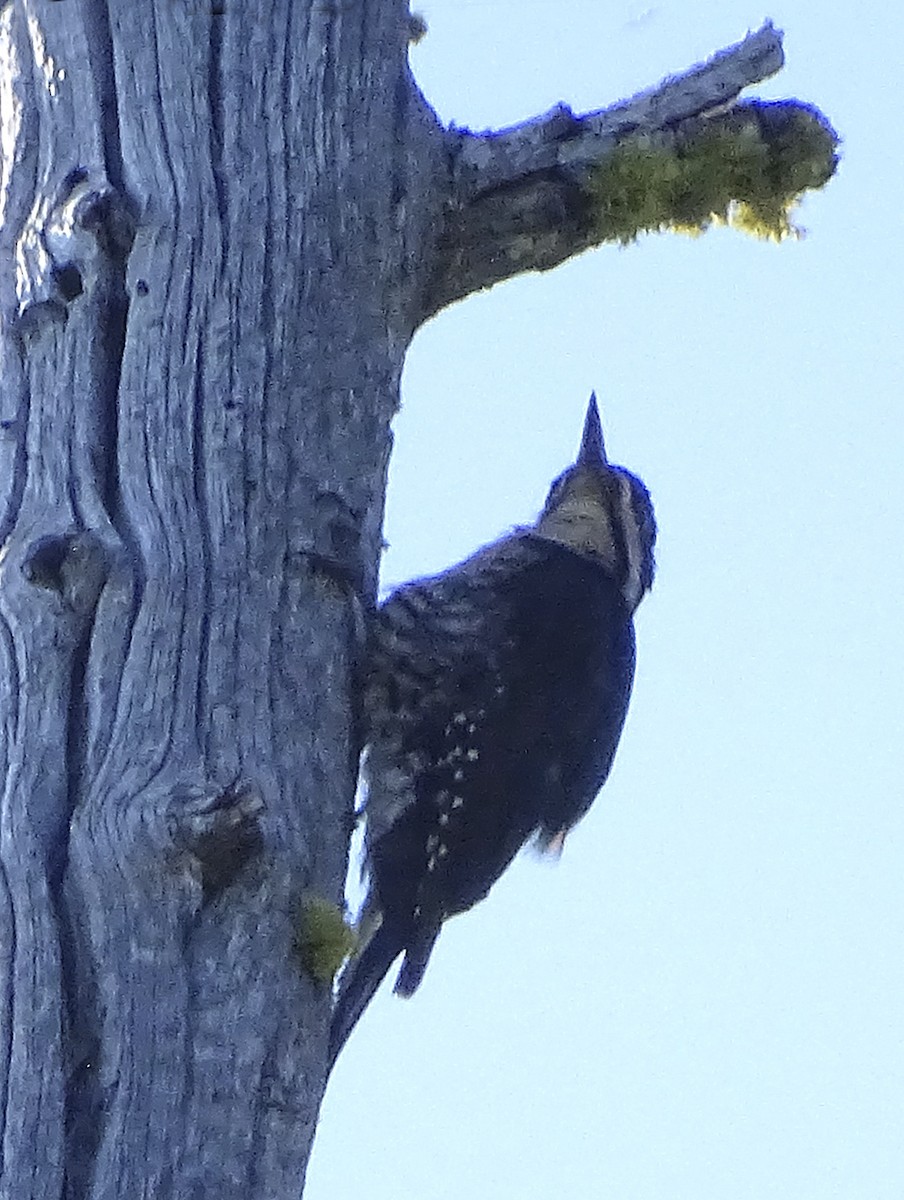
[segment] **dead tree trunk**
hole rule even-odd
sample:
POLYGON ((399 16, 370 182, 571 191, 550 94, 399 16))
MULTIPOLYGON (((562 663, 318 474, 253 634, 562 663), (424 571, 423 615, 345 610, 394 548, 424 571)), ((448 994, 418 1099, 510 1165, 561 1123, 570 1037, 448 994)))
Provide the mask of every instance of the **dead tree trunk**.
MULTIPOLYGON (((0 449, 4 495, 0 584, 0 867, 0 1194, 19 1198, 282 1197, 300 1194, 323 1087, 330 993, 300 967, 293 945, 303 896, 341 897, 356 768, 352 723, 356 609, 374 597, 390 430, 405 350, 418 323, 453 300, 515 272, 549 266, 604 237, 598 171, 627 138, 699 137, 701 116, 781 65, 780 39, 769 26, 653 105, 578 119, 564 109, 501 137, 443 130, 407 71, 408 10, 404 0, 238 0, 193 4, 159 0, 14 0, 0 11, 0 93, 3 161, 0 185, 0 449)), ((831 174, 826 149, 821 172, 783 182, 788 198, 831 174)), ((793 116, 828 137, 819 115, 793 105, 793 116)), ((769 121, 733 114, 769 143, 769 121)))

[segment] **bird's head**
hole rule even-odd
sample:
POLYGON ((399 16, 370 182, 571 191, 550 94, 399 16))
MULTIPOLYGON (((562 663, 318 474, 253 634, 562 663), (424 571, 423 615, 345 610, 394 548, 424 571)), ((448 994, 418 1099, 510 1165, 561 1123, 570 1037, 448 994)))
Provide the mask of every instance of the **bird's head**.
POLYGON ((606 454, 596 397, 592 393, 588 406, 580 448, 576 460, 552 484, 544 508, 534 525, 537 536, 565 546, 583 557, 599 562, 618 582, 627 606, 632 613, 652 583, 654 571, 655 519, 649 493, 641 480, 622 467, 610 463, 606 454))

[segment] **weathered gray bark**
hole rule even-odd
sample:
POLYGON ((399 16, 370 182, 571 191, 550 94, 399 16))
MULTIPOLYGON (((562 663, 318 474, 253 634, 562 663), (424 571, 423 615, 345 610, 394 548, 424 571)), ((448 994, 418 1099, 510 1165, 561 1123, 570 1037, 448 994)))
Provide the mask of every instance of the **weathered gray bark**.
MULTIPOLYGON (((15 1198, 280 1197, 300 1194, 324 1082, 329 995, 300 969, 292 944, 304 893, 341 899, 355 773, 351 677, 358 595, 373 597, 390 435, 404 353, 416 325, 445 303, 515 271, 549 264, 542 246, 500 269, 500 256, 464 216, 492 191, 502 196, 491 237, 505 243, 520 226, 516 181, 549 172, 546 125, 489 139, 441 129, 408 75, 406 0, 245 0, 193 4, 159 0, 15 0, 0 11, 3 172, 0 182, 0 475, 5 489, 0 576, 0 973, 0 1194, 15 1198)), ((571 231, 555 260, 586 246, 586 231, 571 231)))
POLYGON ((376 571, 386 464, 404 352, 416 320, 442 191, 443 141, 407 73, 406 5, 268 1, 227 5, 38 0, 3 10, 5 151, 0 424, 5 492, 0 627, 3 903, 0 1080, 4 1085, 3 1196, 59 1197, 103 1197, 271 1197, 299 1194, 322 1091, 329 994, 302 972, 291 947, 302 893, 341 897, 353 779, 349 734, 350 586, 333 564, 362 562, 367 591, 376 571), (233 820, 251 852, 232 878, 218 880, 233 820))

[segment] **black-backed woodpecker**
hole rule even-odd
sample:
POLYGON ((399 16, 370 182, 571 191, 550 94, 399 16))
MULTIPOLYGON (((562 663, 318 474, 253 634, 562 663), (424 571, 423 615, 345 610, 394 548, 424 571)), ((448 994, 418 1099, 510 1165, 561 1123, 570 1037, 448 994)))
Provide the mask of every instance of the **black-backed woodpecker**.
POLYGON ((543 510, 534 525, 518 528, 441 574, 402 585, 377 609, 370 624, 363 686, 365 855, 370 889, 361 915, 362 949, 344 972, 332 1022, 329 1060, 333 1062, 395 958, 405 952, 394 991, 408 997, 417 989, 444 921, 480 902, 529 838, 556 848, 586 812, 609 774, 626 716, 636 660, 632 615, 653 580, 656 527, 649 493, 639 478, 607 460, 595 396, 590 397, 578 459, 553 482, 543 510))

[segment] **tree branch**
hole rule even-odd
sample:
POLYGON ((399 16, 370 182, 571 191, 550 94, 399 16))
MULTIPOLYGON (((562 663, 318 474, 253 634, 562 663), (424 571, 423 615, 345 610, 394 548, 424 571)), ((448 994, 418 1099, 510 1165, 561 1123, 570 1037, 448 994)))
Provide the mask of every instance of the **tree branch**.
POLYGON ((426 304, 425 318, 463 296, 524 271, 549 269, 582 250, 607 240, 629 242, 641 231, 671 227, 699 231, 715 221, 731 221, 759 234, 779 238, 795 231, 788 214, 804 189, 823 185, 835 170, 836 135, 819 111, 798 102, 735 104, 741 90, 776 73, 784 63, 781 34, 770 23, 685 73, 611 107, 578 117, 564 104, 529 122, 497 132, 449 131, 453 165, 449 211, 439 243, 437 265, 426 304))

